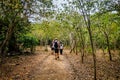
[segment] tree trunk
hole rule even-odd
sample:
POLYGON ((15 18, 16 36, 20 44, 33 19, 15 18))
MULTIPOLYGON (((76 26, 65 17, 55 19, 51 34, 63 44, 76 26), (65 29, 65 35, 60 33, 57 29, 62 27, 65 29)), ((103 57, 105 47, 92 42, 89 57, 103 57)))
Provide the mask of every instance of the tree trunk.
POLYGON ((1 45, 0 48, 0 55, 3 61, 4 55, 5 57, 5 52, 6 48, 9 43, 9 41, 13 32, 14 28, 13 23, 12 25, 12 21, 9 25, 9 27, 7 31, 5 39, 1 45))
POLYGON ((45 45, 45 51, 48 51, 47 44, 48 43, 46 38, 45 45))
POLYGON ((115 52, 117 48, 116 44, 117 46, 117 40, 116 42, 117 38, 115 38, 114 43, 114 52, 115 52))
POLYGON ((81 51, 81 62, 84 63, 84 53, 85 43, 83 37, 84 37, 82 33, 81 28, 80 29, 80 34, 78 34, 79 36, 79 40, 81 43, 82 48, 81 51), (81 40, 80 41, 80 39, 81 39, 81 40))
POLYGON ((72 31, 69 36, 70 38, 70 53, 75 52, 74 47, 75 49, 75 40, 74 33, 72 31))
POLYGON ((92 36, 92 34, 90 26, 90 19, 88 17, 88 27, 87 27, 89 34, 90 40, 92 51, 93 56, 94 68, 94 80, 97 80, 96 75, 96 57, 94 47, 92 36))
POLYGON ((15 36, 15 32, 14 34, 13 32, 9 42, 8 47, 8 52, 13 52, 11 51, 20 52, 19 48, 19 44, 18 46, 16 38, 15 36))
POLYGON ((74 52, 75 54, 75 48, 76 44, 75 46, 75 40, 72 40, 70 53, 74 52))
POLYGON ((81 57, 81 62, 84 63, 84 43, 82 41, 82 46, 81 57))
POLYGON ((77 40, 75 40, 75 49, 76 47, 75 51, 76 55, 78 55, 77 48, 77 40))
POLYGON ((82 54, 81 52, 82 56, 81 54, 81 60, 83 64, 84 62, 84 54, 85 42, 84 41, 82 32, 80 32, 81 36, 81 40, 82 48, 82 54))
POLYGON ((97 80, 96 75, 96 57, 94 49, 93 41, 92 36, 91 28, 90 15, 90 11, 89 10, 87 11, 85 7, 83 7, 83 0, 82 1, 80 0, 79 1, 80 5, 82 8, 81 9, 82 15, 84 19, 85 24, 87 27, 89 34, 90 40, 92 51, 93 57, 94 71, 94 80, 97 80))
POLYGON ((84 63, 84 51, 85 50, 81 49, 81 62, 84 63))
POLYGON ((33 54, 35 51, 35 46, 32 45, 30 49, 31 54, 33 54))
POLYGON ((6 48, 6 47, 9 43, 9 41, 14 30, 14 25, 13 27, 12 22, 9 26, 9 27, 6 34, 5 39, 0 47, 0 55, 3 56, 4 56, 5 53, 4 52, 6 48))
POLYGON ((106 36, 106 40, 108 48, 109 57, 110 61, 112 61, 112 57, 110 49, 109 38, 106 32, 104 32, 105 36, 106 36))

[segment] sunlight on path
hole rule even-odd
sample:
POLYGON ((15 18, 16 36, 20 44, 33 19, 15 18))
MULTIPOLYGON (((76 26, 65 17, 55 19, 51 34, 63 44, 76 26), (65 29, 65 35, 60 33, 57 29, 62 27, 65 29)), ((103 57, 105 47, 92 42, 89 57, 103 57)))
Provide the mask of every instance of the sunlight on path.
POLYGON ((65 57, 61 55, 59 60, 55 60, 54 57, 54 55, 50 55, 43 63, 42 65, 37 66, 34 72, 33 79, 31 80, 72 80, 73 76, 72 75, 72 71, 70 67, 70 65, 66 58, 65 57))

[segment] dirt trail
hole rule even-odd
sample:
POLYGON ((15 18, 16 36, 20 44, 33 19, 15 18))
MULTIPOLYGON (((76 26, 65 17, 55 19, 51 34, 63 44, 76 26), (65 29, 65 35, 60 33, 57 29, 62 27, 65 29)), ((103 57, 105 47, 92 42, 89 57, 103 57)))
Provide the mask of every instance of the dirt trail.
POLYGON ((73 80, 74 76, 73 78, 73 72, 68 60, 66 58, 64 55, 60 55, 60 59, 59 60, 55 60, 55 56, 54 55, 50 55, 48 58, 43 61, 44 62, 40 64, 36 66, 36 67, 32 72, 32 79, 30 80, 73 80))
MULTIPOLYGON (((39 45, 36 49, 36 50, 35 54, 27 55, 22 55, 7 57, 5 58, 5 62, 6 63, 2 64, 2 68, 1 66, 0 69, 2 73, 1 75, 0 73, 0 80, 93 80, 94 77, 92 56, 90 55, 85 57, 84 62, 84 64, 81 63, 80 54, 76 55, 77 54, 69 54, 69 52, 68 50, 64 50, 64 54, 62 55, 60 55, 60 59, 59 60, 55 60, 55 56, 50 54, 51 50, 49 48, 48 52, 45 52, 43 47, 39 47, 39 45)), ((119 59, 111 62, 99 56, 99 58, 97 58, 97 79, 100 80, 119 80, 120 78, 119 74, 120 72, 120 61, 119 59)))

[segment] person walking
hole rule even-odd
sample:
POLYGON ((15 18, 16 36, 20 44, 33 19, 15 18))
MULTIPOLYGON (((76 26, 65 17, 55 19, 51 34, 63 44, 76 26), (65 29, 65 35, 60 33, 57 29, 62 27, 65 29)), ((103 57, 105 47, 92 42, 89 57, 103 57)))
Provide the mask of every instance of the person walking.
POLYGON ((54 42, 54 45, 55 57, 56 60, 59 59, 59 44, 57 38, 56 38, 54 42))
POLYGON ((60 53, 62 56, 63 52, 63 44, 64 43, 60 42, 60 53))

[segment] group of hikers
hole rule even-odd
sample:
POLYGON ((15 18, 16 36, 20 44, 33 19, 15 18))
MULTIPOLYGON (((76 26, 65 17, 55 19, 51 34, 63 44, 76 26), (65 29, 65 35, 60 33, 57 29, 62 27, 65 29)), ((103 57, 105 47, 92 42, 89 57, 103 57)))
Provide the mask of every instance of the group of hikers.
POLYGON ((50 48, 51 46, 51 52, 52 50, 51 54, 55 54, 55 58, 56 60, 59 59, 59 52, 62 56, 63 52, 63 43, 56 38, 51 42, 50 48))

